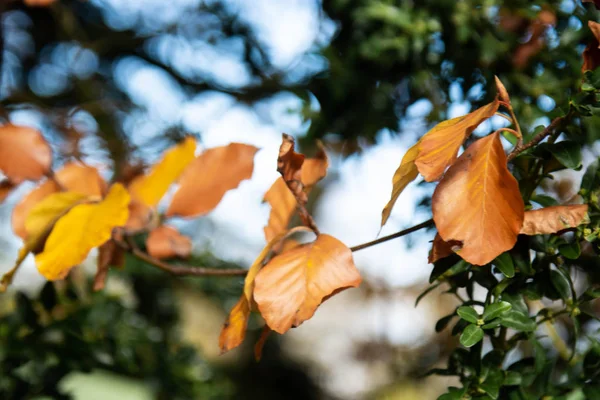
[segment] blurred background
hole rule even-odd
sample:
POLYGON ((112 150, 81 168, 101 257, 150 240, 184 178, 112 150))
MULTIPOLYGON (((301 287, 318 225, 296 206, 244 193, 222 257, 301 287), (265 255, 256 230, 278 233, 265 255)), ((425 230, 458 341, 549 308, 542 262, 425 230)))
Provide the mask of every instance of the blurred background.
MULTIPOLYGON (((314 155, 318 138, 323 141, 332 163, 328 175, 312 193, 310 207, 321 230, 351 246, 374 239, 379 234, 381 210, 389 198, 392 176, 406 150, 435 123, 467 113, 495 97, 493 75, 498 75, 506 85, 524 130, 531 132, 562 113, 581 81, 581 54, 591 37, 586 20, 596 17, 593 5, 571 0, 170 0, 1 0, 1 119, 40 129, 55 150, 55 167, 75 158, 99 168, 106 179, 122 179, 159 159, 163 151, 189 133, 206 149, 235 141, 259 146, 253 177, 228 194, 208 217, 174 223, 195 241, 191 265, 248 267, 265 244, 263 232, 270 209, 261 199, 277 177, 276 162, 282 131, 295 136, 304 154, 314 155)), ((244 346, 219 357, 218 335, 227 313, 242 292, 242 278, 173 278, 129 257, 123 270, 111 270, 105 291, 92 292, 90 283, 95 267, 94 254, 65 282, 47 285, 29 258, 8 293, 0 295, 0 393, 4 399, 162 399, 434 399, 453 383, 452 378, 424 377, 428 369, 442 365, 458 340, 435 322, 453 311, 457 301, 440 287, 415 306, 415 299, 427 286, 431 268, 426 259, 435 232, 426 231, 355 253, 355 261, 365 280, 360 288, 343 292, 320 307, 314 318, 284 336, 270 336, 260 363, 254 361, 251 348, 260 331, 261 322, 252 320, 244 346)), ((428 207, 433 186, 418 181, 403 193, 381 235, 392 233, 430 218, 428 207)), ((0 273, 11 268, 22 242, 11 231, 10 212, 33 185, 24 184, 0 205, 0 273)), ((588 160, 599 156, 597 118, 577 126, 588 160)), ((559 176, 544 189, 566 200, 578 192, 572 176, 559 176)), ((475 130, 476 137, 506 124, 496 116, 475 130)))

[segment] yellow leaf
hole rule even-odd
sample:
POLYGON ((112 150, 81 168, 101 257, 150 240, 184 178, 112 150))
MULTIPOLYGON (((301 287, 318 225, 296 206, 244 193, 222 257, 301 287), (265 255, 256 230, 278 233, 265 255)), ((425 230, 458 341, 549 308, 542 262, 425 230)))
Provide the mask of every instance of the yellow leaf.
POLYGON ((151 207, 155 207, 167 191, 170 185, 178 179, 190 162, 194 159, 194 155, 196 147, 196 140, 192 137, 187 137, 183 142, 173 147, 166 152, 162 160, 152 168, 150 172, 133 180, 129 187, 130 192, 133 198, 151 207))
POLYGON ((441 237, 445 242, 456 241, 462 242, 462 248, 456 251, 463 259, 475 265, 484 265, 514 246, 523 223, 524 213, 524 205, 517 182, 507 168, 507 159, 498 132, 474 142, 450 168, 436 188, 432 198, 433 219, 441 237))
POLYGON ((426 181, 431 182, 439 179, 444 173, 444 172, 456 159, 458 151, 463 143, 477 126, 487 119, 493 116, 498 109, 499 105, 499 101, 497 97, 493 102, 486 105, 466 115, 441 122, 437 125, 421 138, 418 153, 415 162, 419 172, 423 176, 426 181))
POLYGON ((404 156, 392 179, 392 194, 390 199, 382 211, 382 217, 381 226, 385 225, 391 213, 393 207, 398 198, 407 185, 417 177, 418 171, 415 164, 415 160, 419 153, 419 141, 415 145, 410 148, 404 156))
POLYGON ((50 280, 63 279, 71 268, 82 262, 86 257, 91 249, 101 245, 110 239, 113 228, 122 226, 126 223, 128 216, 128 206, 130 197, 126 189, 121 184, 115 184, 111 188, 105 199, 99 203, 78 205, 73 208, 65 215, 58 220, 44 246, 44 251, 36 256, 36 264, 41 274, 50 280))
POLYGON ((73 192, 60 192, 51 194, 46 197, 32 208, 27 217, 25 223, 25 228, 28 238, 39 236, 52 222, 56 222, 57 219, 73 207, 88 197, 84 194, 73 192))
POLYGON ((315 242, 296 247, 272 258, 257 274, 255 280, 254 298, 261 314, 270 328, 276 332, 282 334, 312 317, 319 305, 328 298, 349 287, 357 287, 361 281, 361 277, 353 262, 352 251, 341 242, 332 236, 322 234, 317 237, 315 242))

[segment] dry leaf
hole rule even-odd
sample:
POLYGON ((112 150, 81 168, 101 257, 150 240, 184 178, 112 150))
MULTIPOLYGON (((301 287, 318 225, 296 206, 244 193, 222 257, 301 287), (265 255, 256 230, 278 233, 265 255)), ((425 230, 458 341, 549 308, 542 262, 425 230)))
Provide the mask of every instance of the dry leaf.
POLYGON ((97 265, 97 271, 94 279, 93 288, 94 291, 98 291, 104 289, 108 273, 110 266, 122 266, 124 262, 124 251, 117 245, 115 241, 111 239, 103 244, 98 248, 97 265))
POLYGON ((442 239, 438 232, 433 240, 432 249, 428 258, 428 263, 434 263, 438 260, 449 256, 455 253, 455 250, 460 250, 462 243, 458 241, 451 241, 447 242, 442 239))
POLYGON ((581 205, 554 206, 525 212, 523 225, 520 232, 522 234, 531 235, 550 234, 558 232, 562 230, 576 227, 581 224, 590 222, 587 215, 588 207, 585 203, 581 205))
POLYGON ((254 157, 258 149, 254 146, 238 143, 232 143, 226 146, 208 149, 190 163, 181 176, 180 185, 174 196, 166 214, 168 216, 194 217, 207 214, 217 206, 227 191, 238 187, 241 181, 251 178, 254 165, 254 157))
POLYGON ((392 181, 392 192, 391 197, 382 212, 381 226, 385 225, 390 215, 395 203, 406 186, 416 178, 418 174, 418 170, 415 164, 415 161, 419 153, 419 146, 420 142, 418 142, 408 150, 402 159, 400 165, 394 174, 392 181))
POLYGON ((42 135, 38 130, 27 127, 8 124, 0 127, 0 170, 14 183, 19 183, 25 180, 38 180, 50 172, 52 161, 52 152, 50 147, 42 135))
POLYGON ((459 150, 463 143, 469 136, 481 123, 494 115, 498 109, 499 105, 498 97, 494 101, 466 115, 441 122, 422 137, 418 145, 418 154, 415 160, 415 164, 420 174, 429 182, 435 181, 441 178, 446 168, 453 164, 456 159, 459 150))
POLYGON ((259 338, 255 344, 254 351, 255 360, 258 362, 261 359, 264 346, 265 343, 269 336, 272 331, 266 324, 261 331, 260 337, 259 338))
POLYGON ((342 243, 331 236, 322 234, 318 236, 315 242, 296 247, 271 259, 258 273, 254 281, 254 298, 263 317, 270 328, 275 331, 282 334, 312 317, 317 308, 326 298, 334 293, 350 287, 357 287, 361 281, 360 275, 354 264, 351 251, 342 243))
POLYGON ((39 272, 49 280, 63 279, 71 268, 81 263, 86 257, 91 249, 101 245, 110 239, 113 228, 122 226, 126 223, 128 216, 128 206, 130 197, 126 189, 121 184, 114 184, 104 200, 95 204, 86 204, 78 205, 73 208, 56 223, 45 244, 43 252, 36 256, 36 262, 39 272))
POLYGON ((510 104, 510 97, 504 85, 501 81, 497 76, 494 76, 496 87, 498 94, 499 100, 504 102, 508 104, 510 104))
POLYGON ((27 194, 14 208, 11 217, 11 221, 14 233, 20 237, 26 240, 27 234, 25 227, 25 221, 30 211, 35 205, 48 196, 53 193, 60 192, 62 188, 67 191, 74 192, 90 196, 101 197, 106 191, 106 184, 98 172, 96 168, 83 164, 74 162, 68 163, 56 173, 53 180, 47 180, 27 194))
POLYGON ((151 229, 158 224, 158 218, 154 209, 132 198, 128 207, 129 211, 129 217, 124 229, 129 233, 133 233, 148 229, 151 229))
POLYGON ((188 165, 193 160, 196 147, 196 140, 192 137, 187 137, 184 141, 166 151, 162 160, 153 167, 149 173, 134 179, 128 187, 132 197, 137 200, 150 207, 155 207, 167 191, 171 184, 175 182, 180 176, 188 165))
POLYGON ((172 258, 174 257, 187 258, 191 255, 192 245, 190 238, 179 233, 174 227, 163 225, 152 230, 149 234, 146 243, 146 247, 149 254, 153 257, 160 259, 172 258))
POLYGON ((503 252, 513 247, 523 223, 524 205, 516 180, 507 169, 507 161, 498 132, 474 142, 450 168, 435 190, 432 200, 433 219, 440 235, 446 241, 456 240, 463 243, 462 249, 457 252, 463 259, 475 265, 484 265, 503 252))
POLYGON ((526 67, 529 63, 530 59, 539 53, 545 46, 544 34, 547 28, 556 25, 556 16, 553 11, 545 10, 541 10, 534 21, 530 24, 527 35, 529 38, 528 42, 522 44, 517 47, 513 55, 513 64, 520 69, 526 67))
POLYGON ((4 201, 6 198, 12 191, 17 185, 9 180, 5 179, 0 181, 0 203, 4 201))
POLYGON ((594 36, 594 38, 587 46, 582 55, 583 57, 583 61, 582 72, 593 70, 599 66, 600 66, 600 24, 593 21, 588 21, 588 26, 594 36))
MULTIPOLYGON (((319 151, 315 158, 304 159, 302 155, 293 151, 293 139, 285 134, 282 145, 280 149, 280 154, 284 153, 282 161, 290 160, 290 164, 282 167, 288 169, 285 173, 293 179, 300 177, 300 185, 296 185, 298 189, 302 190, 304 194, 301 198, 305 205, 309 194, 312 188, 315 184, 326 176, 328 165, 328 158, 321 143, 319 141, 319 151), (300 170, 295 170, 300 165, 300 170), (299 162, 301 158, 304 162, 299 162)), ((294 195, 282 177, 277 179, 266 193, 264 197, 263 201, 269 203, 271 207, 268 223, 264 230, 266 240, 269 241, 278 234, 286 231, 293 215, 298 203, 294 195)))

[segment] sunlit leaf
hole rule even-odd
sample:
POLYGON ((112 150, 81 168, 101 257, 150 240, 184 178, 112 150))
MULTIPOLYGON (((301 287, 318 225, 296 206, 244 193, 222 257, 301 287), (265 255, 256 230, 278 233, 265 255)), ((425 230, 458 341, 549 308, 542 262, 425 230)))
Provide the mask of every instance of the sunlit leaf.
POLYGON ((254 157, 258 149, 254 146, 238 143, 232 143, 227 146, 213 148, 205 151, 190 163, 181 176, 179 188, 176 192, 167 211, 167 216, 176 216, 193 217, 203 215, 214 209, 219 203, 227 191, 237 188, 241 181, 251 178, 254 165, 254 157))
POLYGON ((523 225, 520 231, 523 234, 530 235, 551 234, 566 229, 573 228, 581 224, 588 222, 587 212, 589 207, 585 204, 580 205, 554 206, 525 212, 523 225))
POLYGON ((432 199, 433 218, 440 235, 445 241, 456 240, 462 242, 462 247, 457 253, 465 260, 476 265, 483 265, 491 261, 503 252, 513 247, 523 223, 524 205, 516 180, 507 169, 506 158, 498 132, 477 141, 468 148, 452 166, 438 185, 432 199))
POLYGON ((161 225, 150 232, 146 241, 146 247, 149 254, 153 257, 160 259, 172 258, 175 257, 186 258, 190 256, 192 248, 192 244, 190 238, 181 234, 178 230, 170 226, 165 225, 161 225))
POLYGON ((471 347, 483 339, 484 333, 481 327, 471 324, 466 327, 460 337, 460 342, 463 346, 467 347, 471 347))
POLYGON ((174 146, 165 152, 163 159, 159 162, 146 174, 134 179, 128 187, 132 197, 137 200, 150 207, 155 207, 167 191, 171 184, 175 182, 180 176, 188 165, 194 159, 194 155, 196 148, 196 140, 192 137, 187 137, 184 141, 174 146))
POLYGON ((354 264, 351 251, 342 243, 331 236, 322 234, 317 237, 317 241, 294 248, 274 257, 260 270, 255 279, 254 298, 263 317, 271 329, 282 334, 294 326, 298 326, 304 321, 310 318, 325 298, 349 287, 357 287, 361 281, 360 275, 354 264))
POLYGON ((418 145, 418 154, 414 162, 417 167, 420 174, 429 182, 437 180, 444 174, 444 172, 456 159, 458 151, 465 140, 483 121, 493 116, 500 106, 497 98, 492 102, 466 115, 441 122, 426 134, 421 139, 418 145))
POLYGON ((110 239, 113 228, 124 225, 128 216, 128 206, 130 198, 126 189, 121 184, 115 184, 111 188, 105 199, 98 203, 77 205, 65 215, 58 220, 45 244, 43 252, 36 256, 36 264, 41 274, 50 280, 63 279, 71 268, 82 262, 86 257, 91 249, 101 245, 110 239))
POLYGON ((418 174, 418 170, 415 164, 415 160, 419 153, 419 146, 420 142, 411 147, 404 156, 397 170, 396 170, 392 179, 392 192, 391 197, 382 212, 381 226, 385 225, 391 213, 393 207, 398 198, 407 185, 415 179, 418 174))
POLYGON ((0 171, 6 175, 13 183, 19 183, 24 180, 38 180, 50 172, 52 161, 52 152, 50 147, 42 135, 38 130, 28 127, 7 124, 0 127, 0 171))

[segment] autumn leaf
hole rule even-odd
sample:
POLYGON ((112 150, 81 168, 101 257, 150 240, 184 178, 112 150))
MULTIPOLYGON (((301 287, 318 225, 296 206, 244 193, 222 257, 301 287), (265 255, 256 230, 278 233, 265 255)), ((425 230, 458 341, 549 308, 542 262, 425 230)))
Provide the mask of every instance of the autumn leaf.
POLYGON ((584 50, 582 55, 583 59, 582 72, 593 70, 599 66, 600 66, 600 24, 593 21, 588 21, 588 26, 592 33, 593 33, 594 37, 584 50))
POLYGON ((106 192, 106 183, 100 175, 96 168, 75 162, 65 164, 63 168, 56 172, 53 179, 45 181, 26 195, 14 208, 11 217, 11 221, 14 233, 25 240, 27 236, 25 225, 26 218, 33 207, 49 195, 65 190, 99 198, 106 192))
POLYGON ((438 232, 433 240, 432 249, 428 258, 428 263, 434 263, 438 260, 449 256, 455 253, 455 250, 459 250, 461 247, 461 242, 457 241, 451 241, 447 242, 442 239, 438 232))
POLYGON ((196 148, 196 140, 192 137, 187 137, 184 141, 166 151, 162 160, 152 168, 149 173, 134 179, 128 187, 133 199, 137 200, 150 207, 155 207, 167 191, 171 184, 178 179, 190 162, 194 159, 194 155, 196 148))
POLYGON ((588 207, 585 203, 581 205, 554 206, 525 212, 523 225, 520 232, 521 234, 532 235, 550 234, 558 232, 562 230, 576 227, 581 224, 590 222, 587 215, 588 207))
POLYGON ((129 233, 134 233, 148 229, 152 229, 158 225, 158 217, 156 213, 156 210, 139 201, 132 199, 128 207, 129 211, 129 216, 124 229, 129 233))
POLYGON ((101 245, 110 239, 113 228, 122 226, 126 223, 128 216, 128 206, 130 197, 126 189, 120 184, 114 184, 105 198, 100 203, 78 205, 73 208, 65 215, 58 220, 45 244, 43 252, 36 256, 36 264, 41 274, 49 280, 63 279, 71 268, 81 263, 86 257, 91 249, 101 245))
POLYGON ((427 182, 431 182, 440 179, 444 172, 456 159, 459 150, 463 143, 469 136, 481 123, 494 115, 498 109, 499 105, 499 101, 497 97, 494 101, 466 115, 441 122, 422 137, 418 144, 418 154, 414 162, 419 172, 427 182))
POLYGON ((166 213, 167 216, 173 216, 194 217, 207 214, 217 206, 227 191, 238 187, 241 181, 251 178, 254 165, 254 157, 258 149, 250 145, 238 143, 232 143, 226 146, 208 149, 190 163, 181 176, 180 185, 174 196, 166 213))
POLYGON ((341 242, 329 235, 320 234, 314 242, 294 248, 272 258, 258 273, 254 281, 254 298, 263 317, 270 328, 281 334, 311 318, 318 307, 328 296, 350 287, 357 287, 361 281, 360 275, 354 264, 351 251, 341 242))
POLYGON ((110 266, 122 266, 124 262, 124 254, 123 249, 120 248, 115 241, 111 239, 104 243, 98 248, 97 265, 97 270, 94 278, 93 289, 94 291, 98 291, 104 289, 108 273, 110 266))
POLYGON ((390 199, 382 211, 382 215, 381 226, 385 225, 397 200, 402 192, 410 182, 411 182, 418 176, 418 170, 415 164, 415 161, 419 153, 419 146, 420 142, 418 142, 408 150, 402 159, 399 167, 394 174, 392 181, 392 194, 390 199))
POLYGON ((9 180, 16 184, 26 180, 38 180, 50 172, 52 161, 52 152, 50 147, 42 135, 38 130, 27 127, 8 124, 0 127, 0 171, 4 173, 9 180))
POLYGON ((151 256, 159 259, 163 259, 176 257, 185 258, 189 257, 191 253, 192 245, 190 238, 181 234, 178 230, 170 226, 163 225, 154 229, 150 232, 146 241, 146 247, 148 252, 151 256))
POLYGON ((270 326, 265 325, 261 331, 259 338, 255 344, 254 349, 254 353, 255 359, 258 363, 262 357, 263 348, 266 341, 270 335, 272 331, 269 327, 270 326))
POLYGON ((498 132, 474 142, 450 168, 435 190, 432 200, 433 219, 440 235, 446 241, 454 240, 462 242, 462 247, 457 253, 465 260, 476 265, 486 264, 503 252, 513 247, 523 223, 524 207, 517 181, 507 169, 507 161, 498 132))
MULTIPOLYGON (((278 234, 286 231, 293 215, 298 205, 298 201, 286 183, 283 177, 279 177, 265 194, 263 201, 269 203, 271 207, 268 223, 264 230, 266 240, 269 241, 278 234)), ((315 158, 305 158, 300 167, 300 172, 296 171, 291 174, 296 178, 300 176, 302 190, 306 196, 301 198, 307 200, 308 195, 315 184, 326 176, 329 163, 328 158, 322 144, 319 143, 319 150, 315 158)), ((283 146, 284 152, 289 152, 289 139, 284 137, 283 146)), ((300 164, 298 155, 294 158, 290 157, 291 160, 295 160, 296 164, 300 164)), ((290 174, 290 170, 286 173, 290 174)))

